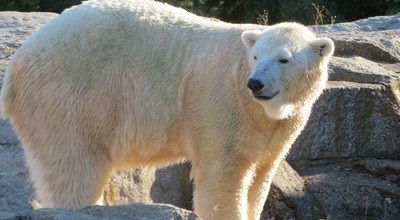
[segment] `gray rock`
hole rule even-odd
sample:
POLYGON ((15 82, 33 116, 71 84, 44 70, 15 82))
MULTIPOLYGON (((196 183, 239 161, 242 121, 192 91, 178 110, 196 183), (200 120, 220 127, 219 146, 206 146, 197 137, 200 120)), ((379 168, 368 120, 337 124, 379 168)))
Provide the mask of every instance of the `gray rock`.
POLYGON ((387 16, 364 19, 356 22, 319 26, 318 31, 321 36, 327 36, 333 38, 336 47, 335 56, 330 65, 330 81, 328 86, 313 108, 313 112, 307 125, 295 143, 288 158, 290 162, 305 180, 308 191, 321 206, 323 213, 330 219, 358 219, 362 218, 385 219, 398 219, 400 211, 400 172, 399 168, 400 150, 400 41, 400 14, 392 16, 387 16))
MULTIPOLYGON (((33 190, 28 180, 28 172, 25 165, 23 151, 19 143, 18 138, 9 122, 1 120, 0 123, 0 219, 5 219, 19 213, 23 213, 32 209, 33 190)), ((8 12, 0 12, 0 74, 1 86, 4 74, 9 58, 29 35, 42 24, 49 20, 57 14, 50 13, 30 13, 8 12)))
POLYGON ((27 213, 8 217, 11 219, 21 219, 44 220, 70 220, 83 219, 90 220, 113 219, 117 220, 120 219, 149 220, 159 219, 160 220, 170 220, 174 219, 181 220, 194 220, 199 218, 194 212, 178 208, 171 205, 161 204, 129 204, 131 205, 111 206, 90 206, 77 210, 51 209, 38 209, 27 213))
POLYGON ((193 187, 190 181, 190 167, 189 163, 183 163, 173 166, 172 166, 157 170, 154 181, 151 187, 151 197, 153 202, 160 203, 165 203, 174 205, 178 207, 183 208, 190 210, 192 209, 192 191, 193 187))
POLYGON ((320 203, 328 217, 332 219, 365 219, 369 218, 374 219, 398 219, 400 211, 400 161, 392 160, 362 159, 348 159, 336 160, 324 160, 325 164, 317 163, 299 171, 307 182, 307 188, 315 197, 320 203))
POLYGON ((367 157, 393 159, 400 159, 400 132, 400 112, 389 86, 380 84, 346 82, 332 82, 324 93, 314 107, 313 113, 305 129, 297 140, 290 154, 289 158, 292 163, 298 165, 303 164, 310 160, 367 157))
POLYGON ((398 63, 400 55, 399 47, 400 39, 391 36, 399 36, 400 30, 388 30, 386 31, 382 31, 360 32, 356 31, 350 32, 334 32, 321 34, 321 36, 327 36, 333 39, 335 43, 336 48, 335 52, 335 56, 348 57, 357 56, 364 57, 369 60, 377 62, 390 63, 398 63))
POLYGON ((361 83, 378 84, 382 84, 390 86, 392 82, 395 82, 398 78, 399 74, 396 71, 400 70, 400 68, 395 70, 394 65, 390 66, 380 63, 374 62, 363 57, 357 56, 351 57, 333 57, 331 62, 329 66, 330 70, 329 81, 340 81, 361 83))
POLYGON ((373 17, 362 19, 352 22, 339 23, 335 24, 318 26, 317 29, 319 33, 347 32, 361 31, 364 32, 376 31, 389 30, 400 30, 400 13, 389 16, 381 16, 373 17))
POLYGON ((192 186, 190 180, 190 166, 188 163, 184 163, 160 169, 144 168, 129 169, 117 171, 112 174, 104 191, 104 200, 106 205, 113 205, 128 204, 133 202, 152 203, 160 203, 171 204, 178 207, 188 209, 192 209, 192 186))
POLYGON ((308 190, 306 181, 284 160, 280 165, 273 181, 268 197, 267 201, 265 204, 261 219, 321 219, 326 217, 321 206, 317 202, 312 193, 308 190))
POLYGON ((291 163, 297 167, 301 164, 305 165, 310 160, 343 158, 366 157, 389 159, 400 159, 400 40, 400 14, 395 15, 371 18, 349 23, 319 26, 318 30, 322 36, 328 36, 334 39, 336 46, 335 56, 330 65, 330 81, 328 86, 313 108, 313 112, 307 126, 295 143, 288 158, 291 163))
POLYGON ((32 209, 31 205, 31 201, 33 190, 29 183, 28 179, 28 172, 25 166, 22 149, 19 145, 0 145, 0 219, 4 218, 8 215, 12 215, 16 213, 22 213, 28 211, 32 209))
POLYGON ((104 190, 104 203, 107 205, 116 205, 127 204, 136 202, 149 203, 153 202, 150 195, 150 189, 154 181, 155 177, 155 169, 147 168, 137 168, 133 169, 128 169, 115 171, 111 176, 104 190))
POLYGON ((53 13, 33 12, 28 13, 12 12, 0 12, 0 77, 1 81, 2 81, 6 67, 8 61, 10 57, 28 36, 30 36, 34 30, 57 15, 58 14, 53 13))
POLYGON ((13 129, 11 124, 8 121, 4 120, 0 120, 0 145, 15 145, 19 144, 19 141, 17 136, 13 129))

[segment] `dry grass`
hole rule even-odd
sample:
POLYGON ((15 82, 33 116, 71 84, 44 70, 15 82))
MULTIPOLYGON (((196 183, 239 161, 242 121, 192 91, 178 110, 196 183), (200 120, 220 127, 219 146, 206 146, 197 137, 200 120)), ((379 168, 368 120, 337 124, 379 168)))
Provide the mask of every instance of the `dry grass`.
POLYGON ((315 25, 322 25, 326 23, 324 22, 328 20, 330 24, 334 24, 336 21, 337 16, 333 15, 329 15, 328 11, 327 11, 325 6, 318 5, 314 3, 311 3, 312 6, 314 10, 314 21, 315 25), (328 15, 328 19, 326 18, 328 15))
POLYGON ((268 10, 263 10, 263 13, 259 15, 257 19, 257 23, 261 25, 268 25, 268 10))
POLYGON ((314 21, 315 25, 322 25, 324 24, 324 20, 325 16, 324 14, 326 10, 327 9, 323 6, 318 5, 314 3, 311 3, 312 7, 313 5, 314 13, 314 21))

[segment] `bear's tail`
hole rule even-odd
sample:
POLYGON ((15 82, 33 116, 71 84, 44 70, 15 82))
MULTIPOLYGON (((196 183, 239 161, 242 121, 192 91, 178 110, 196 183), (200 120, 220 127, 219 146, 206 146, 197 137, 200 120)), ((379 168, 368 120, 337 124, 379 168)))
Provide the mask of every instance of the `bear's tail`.
POLYGON ((1 90, 0 97, 0 110, 1 118, 5 119, 11 116, 12 113, 14 108, 15 91, 14 88, 14 76, 18 73, 16 73, 19 68, 16 64, 15 60, 11 59, 11 60, 5 73, 1 90))

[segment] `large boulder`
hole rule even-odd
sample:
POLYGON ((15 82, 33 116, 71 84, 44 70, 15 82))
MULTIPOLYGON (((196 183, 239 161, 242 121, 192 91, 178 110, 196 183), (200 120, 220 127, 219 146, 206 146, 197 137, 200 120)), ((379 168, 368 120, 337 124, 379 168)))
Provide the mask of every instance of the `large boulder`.
POLYGON ((28 172, 25 165, 23 158, 22 148, 18 145, 14 145, 0 144, 0 219, 4 219, 6 216, 31 210, 32 208, 30 201, 31 201, 33 189, 29 183, 28 178, 28 172))
POLYGON ((32 32, 44 23, 48 21, 56 15, 58 14, 53 13, 37 13, 33 12, 31 13, 9 12, 1 12, 0 15, 0 78, 2 81, 4 74, 8 61, 10 57, 15 51, 32 32))
POLYGON ((336 159, 329 161, 325 161, 325 165, 318 162, 298 170, 307 183, 307 189, 314 197, 318 201, 321 208, 328 218, 337 219, 398 219, 400 211, 400 160, 366 159, 346 159, 340 160, 336 159))
POLYGON ((296 165, 305 164, 309 161, 324 159, 330 159, 366 157, 389 159, 400 159, 400 111, 394 94, 392 85, 382 83, 360 83, 352 81, 338 81, 331 82, 326 90, 314 107, 314 112, 309 121, 307 127, 296 141, 288 159, 291 163, 296 165))
POLYGON ((375 17, 354 22, 320 26, 316 28, 320 36, 329 36, 334 40, 336 48, 334 56, 330 65, 330 81, 328 87, 315 105, 310 119, 305 129, 295 143, 288 158, 292 164, 301 164, 311 160, 343 158, 368 157, 386 159, 400 159, 400 49, 400 13, 393 16, 375 17))
POLYGON ((169 220, 173 219, 182 220, 193 220, 200 219, 194 212, 178 208, 171 205, 161 204, 129 204, 131 205, 111 206, 90 206, 77 210, 53 209, 49 209, 47 208, 30 211, 26 213, 7 217, 10 220, 26 219, 41 220, 71 220, 82 219, 93 220, 122 219, 149 220, 169 220))
POLYGON ((293 169, 285 160, 280 165, 275 176, 266 202, 264 206, 264 210, 262 214, 262 219, 272 219, 276 218, 281 219, 324 219, 326 216, 323 211, 322 207, 314 197, 314 195, 309 191, 307 182, 300 176, 298 172, 293 169))
POLYGON ((330 80, 327 88, 314 106, 312 115, 306 127, 295 143, 287 159, 306 181, 308 190, 320 204, 324 213, 328 218, 341 219, 367 218, 382 219, 397 219, 400 211, 400 89, 400 14, 395 15, 370 18, 352 22, 314 27, 320 36, 330 36, 335 42, 336 50, 330 66, 330 80))
MULTIPOLYGON (((28 171, 25 165, 23 151, 20 145, 17 137, 8 121, 1 121, 0 124, 0 219, 4 219, 7 216, 12 216, 16 214, 21 214, 32 209, 32 202, 34 197, 32 187, 29 181, 29 176, 28 171)), ((29 35, 39 26, 53 18, 57 14, 51 13, 30 13, 8 12, 0 12, 0 74, 1 86, 7 64, 11 56, 29 35)))
POLYGON ((190 180, 190 165, 187 163, 184 163, 160 169, 150 168, 140 168, 120 170, 115 172, 112 174, 104 191, 104 200, 105 204, 112 205, 128 204, 133 202, 152 203, 160 203, 171 204, 181 208, 192 209, 192 186, 190 180))

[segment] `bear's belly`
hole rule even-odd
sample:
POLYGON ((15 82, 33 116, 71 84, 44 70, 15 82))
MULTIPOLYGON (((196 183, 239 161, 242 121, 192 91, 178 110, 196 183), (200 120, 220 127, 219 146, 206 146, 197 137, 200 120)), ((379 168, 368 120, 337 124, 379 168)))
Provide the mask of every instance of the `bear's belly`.
POLYGON ((117 167, 134 167, 139 165, 142 166, 153 166, 160 167, 165 166, 188 159, 188 154, 189 156, 191 147, 188 140, 184 140, 180 134, 171 134, 171 131, 166 132, 158 129, 157 134, 153 134, 150 138, 149 136, 145 137, 134 136, 128 141, 121 141, 117 142, 110 148, 111 162, 117 167))

